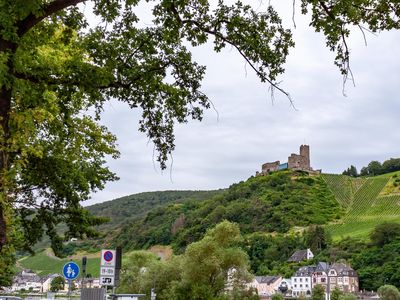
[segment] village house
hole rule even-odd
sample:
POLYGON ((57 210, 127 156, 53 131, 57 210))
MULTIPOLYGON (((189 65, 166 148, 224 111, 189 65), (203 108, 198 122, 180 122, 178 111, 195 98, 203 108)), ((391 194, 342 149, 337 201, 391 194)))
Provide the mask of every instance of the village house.
POLYGON ((334 263, 331 265, 325 262, 320 262, 316 265, 300 267, 291 279, 292 285, 292 296, 297 297, 303 295, 307 297, 311 296, 312 290, 316 285, 320 285, 325 289, 326 295, 326 299, 329 300, 329 293, 337 287, 342 291, 346 293, 355 293, 359 291, 359 282, 357 273, 349 266, 343 263, 334 263))
POLYGON ((39 293, 42 292, 42 287, 43 279, 31 270, 23 270, 14 277, 13 283, 11 287, 11 292, 27 291, 39 293))
POLYGON ((305 250, 301 250, 295 251, 292 255, 288 260, 288 262, 294 262, 298 263, 304 260, 309 260, 313 258, 314 256, 314 255, 309 248, 305 250))
POLYGON ((291 279, 292 285, 292 296, 295 297, 299 297, 300 295, 307 296, 311 296, 312 286, 312 277, 316 267, 314 266, 303 266, 296 271, 294 275, 291 279))
POLYGON ((249 284, 249 287, 255 288, 257 291, 259 296, 264 297, 270 298, 272 295, 276 293, 280 285, 282 280, 282 276, 255 276, 254 280, 249 284))
POLYGON ((336 286, 342 291, 346 293, 355 293, 359 291, 359 285, 358 276, 356 272, 352 268, 345 264, 341 263, 335 263, 330 266, 329 271, 329 276, 330 290, 334 289, 336 286))
POLYGON ((46 293, 50 291, 51 285, 52 280, 57 277, 62 275, 56 274, 52 274, 44 276, 40 276, 30 270, 23 270, 14 277, 13 282, 10 288, 10 292, 18 292, 25 291, 35 293, 46 293))

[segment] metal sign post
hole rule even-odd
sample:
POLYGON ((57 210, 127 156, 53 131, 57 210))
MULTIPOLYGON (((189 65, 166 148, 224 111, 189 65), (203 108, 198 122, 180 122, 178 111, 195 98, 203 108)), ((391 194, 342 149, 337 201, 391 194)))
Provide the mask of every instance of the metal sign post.
POLYGON ((116 251, 114 250, 107 250, 105 249, 101 251, 101 255, 100 276, 100 285, 105 286, 114 286, 115 284, 115 277, 116 255, 116 251))
POLYGON ((76 279, 78 277, 80 269, 79 270, 79 266, 74 262, 72 261, 65 264, 62 271, 64 277, 68 282, 68 297, 70 300, 71 296, 71 289, 72 281, 76 279))

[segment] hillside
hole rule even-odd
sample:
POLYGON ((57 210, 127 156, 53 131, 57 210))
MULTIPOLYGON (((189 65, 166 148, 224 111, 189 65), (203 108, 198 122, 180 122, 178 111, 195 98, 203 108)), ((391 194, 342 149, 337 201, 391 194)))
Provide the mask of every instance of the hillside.
POLYGON ((109 218, 109 222, 104 224, 99 227, 100 230, 105 231, 119 228, 123 224, 136 220, 145 216, 149 211, 158 207, 166 205, 172 202, 180 202, 188 200, 192 200, 196 201, 208 199, 217 194, 222 192, 224 190, 216 190, 214 191, 168 191, 146 192, 123 197, 86 207, 91 213, 95 215, 109 218))
POLYGON ((86 255, 77 255, 67 258, 61 259, 53 255, 51 249, 46 249, 48 250, 43 250, 37 253, 33 256, 27 256, 23 258, 18 261, 18 265, 24 268, 34 270, 38 274, 43 276, 49 274, 62 273, 62 268, 67 262, 72 260, 76 262, 82 270, 81 262, 82 260, 82 256, 87 256, 87 271, 86 273, 92 275, 90 276, 98 277, 100 272, 100 253, 86 255))
POLYGON ((374 177, 362 178, 354 178, 342 175, 336 175, 324 174, 322 176, 340 204, 346 209, 346 214, 337 222, 327 225, 327 228, 335 241, 347 236, 366 238, 372 229, 378 224, 384 222, 400 222, 400 172, 393 172, 395 173, 386 174, 374 177))
POLYGON ((306 173, 290 171, 279 171, 266 176, 253 177, 244 182, 232 185, 229 189, 222 193, 202 202, 188 201, 161 206, 150 211, 146 217, 126 225, 122 229, 112 243, 123 245, 127 248, 145 248, 158 244, 165 245, 172 244, 177 251, 182 250, 190 243, 201 238, 207 229, 211 228, 224 219, 238 223, 243 234, 247 234, 255 232, 277 232, 284 233, 296 226, 304 227, 313 224, 323 224, 341 217, 344 211, 321 176, 311 176, 306 173))

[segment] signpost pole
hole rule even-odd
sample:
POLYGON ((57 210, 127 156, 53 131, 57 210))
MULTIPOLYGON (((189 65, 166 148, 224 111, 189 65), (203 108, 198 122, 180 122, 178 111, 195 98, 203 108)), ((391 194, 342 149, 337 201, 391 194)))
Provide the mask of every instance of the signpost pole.
POLYGON ((68 279, 68 299, 71 300, 71 281, 72 280, 68 279))

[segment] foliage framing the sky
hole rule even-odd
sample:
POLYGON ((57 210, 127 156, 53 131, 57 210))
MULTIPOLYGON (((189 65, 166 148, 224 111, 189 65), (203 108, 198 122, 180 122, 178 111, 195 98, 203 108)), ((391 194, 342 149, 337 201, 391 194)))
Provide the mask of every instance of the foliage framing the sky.
POLYGON ((292 42, 290 32, 282 27, 280 18, 270 6, 265 13, 257 13, 250 7, 239 2, 229 7, 221 1, 212 9, 207 1, 155 1, 153 9, 154 25, 144 28, 138 25, 139 20, 135 12, 140 1, 93 0, 93 13, 102 19, 97 26, 89 28, 85 17, 76 6, 84 0, 46 0, 18 1, 0 0, 0 249, 3 258, 10 257, 5 246, 12 243, 18 248, 28 249, 45 234, 51 237, 52 246, 56 252, 62 245, 54 226, 64 221, 69 227, 64 238, 75 236, 92 236, 97 233, 90 227, 103 221, 92 217, 82 209, 79 202, 88 199, 91 192, 103 188, 106 181, 118 179, 104 164, 106 156, 118 157, 115 138, 100 122, 103 105, 108 99, 117 99, 142 112, 139 128, 153 141, 162 169, 174 146, 173 125, 192 119, 201 120, 203 109, 210 107, 209 98, 200 90, 205 68, 194 62, 185 42, 195 46, 203 44, 213 36, 214 50, 218 52, 226 46, 234 47, 255 70, 261 81, 273 84, 280 73, 292 42))
MULTIPOLYGON (((257 74, 262 82, 268 82, 277 88, 277 76, 282 73, 288 50, 293 44, 290 32, 282 27, 280 18, 271 5, 262 14, 239 2, 229 7, 221 0, 213 8, 206 0, 171 0, 153 1, 153 25, 145 28, 137 26, 139 20, 135 12, 140 0, 93 0, 93 12, 102 20, 98 26, 89 29, 84 15, 76 7, 82 0, 0 0, 0 248, 3 252, 11 237, 23 244, 17 247, 28 247, 41 237, 45 230, 52 238, 54 249, 61 245, 53 226, 63 220, 70 228, 66 235, 94 235, 89 226, 99 222, 82 211, 78 201, 87 199, 92 191, 103 188, 105 182, 117 178, 104 165, 106 155, 118 156, 113 135, 98 122, 104 102, 113 97, 141 109, 142 117, 139 127, 154 143, 162 169, 168 156, 175 147, 173 131, 175 122, 184 123, 190 118, 201 120, 203 109, 210 106, 209 98, 201 92, 201 81, 206 69, 193 61, 184 42, 199 46, 212 38, 216 52, 227 46, 235 48, 257 74), (15 227, 24 228, 22 233, 13 232, 15 227)), ((312 13, 312 26, 326 35, 328 47, 337 52, 336 63, 345 75, 349 72, 349 54, 346 40, 351 25, 366 26, 373 31, 398 29, 399 4, 395 1, 362 0, 356 1, 320 1, 302 0, 302 13, 312 13)))

